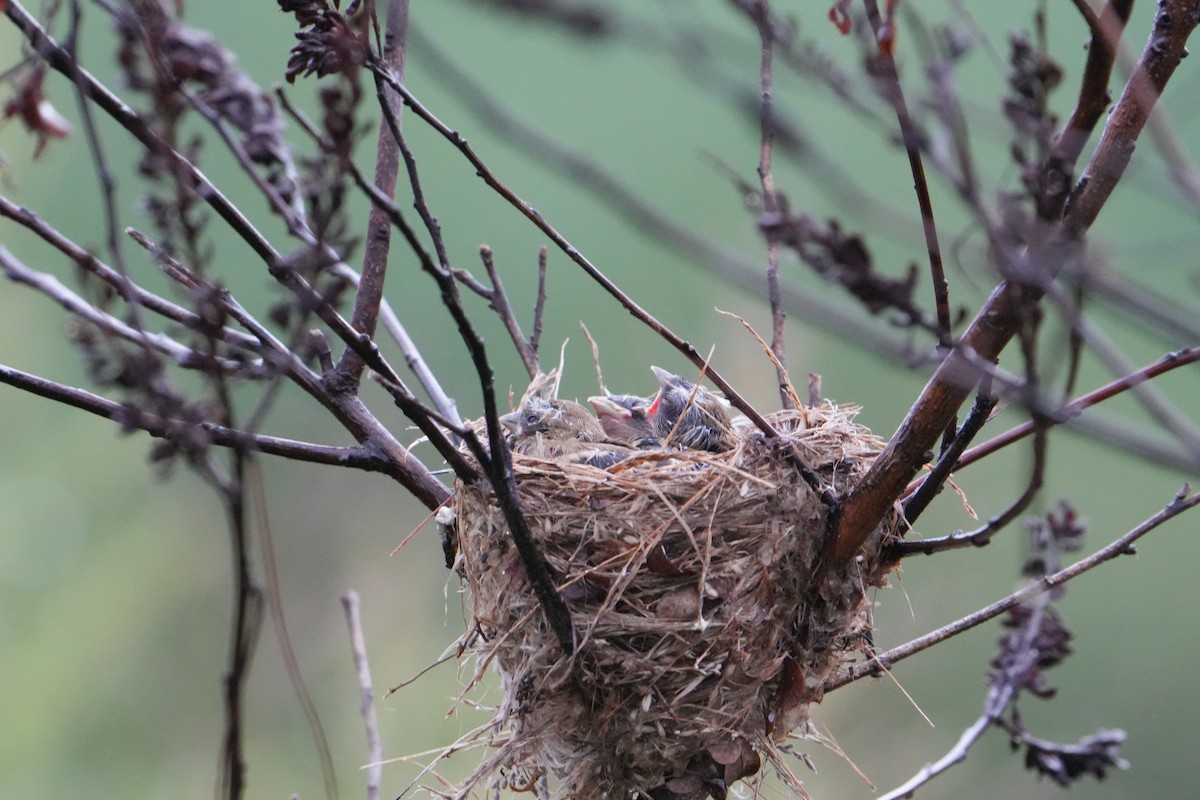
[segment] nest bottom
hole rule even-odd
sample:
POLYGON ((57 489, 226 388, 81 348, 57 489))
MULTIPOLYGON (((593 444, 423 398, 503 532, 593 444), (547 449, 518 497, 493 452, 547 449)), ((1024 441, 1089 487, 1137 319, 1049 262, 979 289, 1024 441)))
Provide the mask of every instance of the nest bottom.
POLYGON ((472 623, 464 640, 482 665, 495 665, 505 693, 488 733, 498 751, 472 776, 460 797, 486 778, 516 788, 547 773, 557 778, 563 798, 722 798, 732 782, 757 772, 764 755, 790 775, 778 758, 778 743, 807 727, 809 706, 820 700, 826 679, 860 652, 867 623, 868 588, 885 585, 888 565, 881 562, 882 545, 895 534, 899 519, 889 519, 874 532, 858 558, 847 565, 826 566, 828 508, 821 496, 839 496, 866 468, 883 443, 852 420, 857 409, 827 404, 803 412, 778 412, 769 419, 782 436, 768 440, 753 429, 738 428, 738 446, 725 454, 648 451, 606 470, 531 458, 513 458, 523 511, 572 617, 578 647, 568 659, 546 623, 494 498, 483 486, 459 486, 455 497, 461 570, 470 591, 472 623), (819 478, 816 488, 801 480, 797 459, 819 478))

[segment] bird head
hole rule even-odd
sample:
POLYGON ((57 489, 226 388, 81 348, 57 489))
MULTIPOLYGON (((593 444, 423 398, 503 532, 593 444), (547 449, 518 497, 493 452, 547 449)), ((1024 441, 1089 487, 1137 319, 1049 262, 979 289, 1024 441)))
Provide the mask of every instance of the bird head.
POLYGON ((502 421, 513 432, 516 440, 538 435, 550 439, 579 439, 583 441, 598 441, 606 436, 599 423, 581 404, 571 401, 534 396, 530 398, 516 411, 503 417, 502 421))
POLYGON ((671 445, 717 452, 730 449, 733 445, 729 404, 721 395, 656 366, 651 368, 659 382, 660 390, 646 410, 656 435, 671 445))
POLYGON ((609 438, 617 442, 644 449, 657 447, 659 443, 653 427, 650 399, 634 395, 608 395, 588 397, 588 400, 595 410, 600 423, 609 438))

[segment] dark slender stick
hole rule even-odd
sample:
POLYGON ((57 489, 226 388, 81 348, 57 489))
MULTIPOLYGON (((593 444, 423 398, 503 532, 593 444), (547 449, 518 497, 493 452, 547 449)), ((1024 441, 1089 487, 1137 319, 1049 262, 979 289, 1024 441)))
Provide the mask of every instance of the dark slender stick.
MULTIPOLYGON (((422 268, 432 277, 440 290, 442 302, 454 321, 475 369, 482 395, 488 443, 486 449, 473 431, 463 431, 465 442, 483 469, 495 495, 540 606, 564 653, 569 657, 575 655, 575 634, 569 611, 557 590, 545 560, 536 544, 521 506, 519 493, 511 463, 511 453, 500 424, 495 393, 494 374, 489 363, 484 341, 475 329, 463 306, 457 282, 446 261, 438 224, 425 202, 416 163, 406 144, 398 122, 385 106, 382 111, 398 144, 408 172, 414 195, 414 203, 438 249, 440 262, 435 264, 427 255, 420 259, 422 268)), ((392 203, 372 193, 372 200, 388 211, 390 217, 418 254, 425 252, 416 245, 416 237, 392 203)), ((407 90, 384 72, 376 72, 384 77, 408 100, 407 90)))
POLYGON ((533 323, 529 341, 530 348, 534 354, 538 354, 543 325, 543 317, 546 299, 546 284, 548 253, 546 246, 540 246, 538 256, 538 274, 537 291, 533 315, 533 323))
POLYGON ((222 758, 222 785, 229 800, 239 800, 244 792, 246 767, 243 741, 244 711, 244 693, 253 654, 261 633, 263 613, 263 592, 253 577, 250 555, 250 535, 242 487, 240 466, 244 459, 234 450, 235 479, 220 492, 225 508, 231 539, 235 596, 234 613, 229 650, 229 663, 224 676, 225 728, 222 758))
POLYGON ((929 539, 893 542, 888 548, 889 557, 899 558, 916 553, 928 555, 947 550, 973 546, 983 546, 988 544, 994 534, 1010 524, 1025 511, 1043 487, 1046 461, 1046 421, 1035 416, 1033 459, 1028 480, 1022 494, 1001 513, 991 518, 982 526, 970 532, 959 531, 944 537, 929 539))
MULTIPOLYGON (((113 264, 118 274, 127 279, 128 273, 124 260, 118 226, 116 191, 116 182, 104 153, 96 128, 91 107, 87 100, 82 70, 79 66, 77 47, 80 36, 80 25, 82 14, 78 0, 70 0, 71 18, 68 55, 70 64, 75 68, 66 75, 72 79, 88 146, 91 156, 90 160, 97 175, 97 180, 100 186, 106 244, 113 264)), ((131 302, 131 324, 136 329, 142 329, 142 324, 137 304, 131 302)), ((129 301, 128 297, 122 292, 122 297, 129 301)))
MULTIPOLYGON (((892 106, 898 123, 913 178, 927 251, 937 319, 937 332, 940 344, 945 348, 951 345, 951 314, 948 289, 932 203, 921 152, 921 135, 909 111, 893 53, 894 22, 895 5, 889 4, 889 17, 886 22, 881 16, 876 0, 864 0, 864 7, 876 40, 876 65, 882 67, 881 76, 884 82, 882 92, 892 106)), ((942 452, 951 447, 957 428, 956 415, 951 415, 942 436, 942 452)))
MULTIPOLYGON (((558 170, 578 186, 596 197, 634 228, 672 253, 698 263, 734 284, 747 285, 759 281, 762 267, 738 253, 706 238, 663 213, 659 208, 624 185, 585 152, 575 151, 515 116, 509 107, 496 101, 414 26, 413 39, 434 76, 454 90, 480 122, 513 146, 549 168, 558 170)), ((813 324, 821 326, 889 361, 916 362, 910 345, 864 321, 861 317, 789 283, 780 283, 781 298, 786 308, 813 324)), ((839 170, 836 177, 824 176, 824 183, 832 189, 845 183, 839 170)), ((870 198, 855 197, 858 207, 870 202, 870 198)), ((899 216, 881 210, 875 216, 899 216)), ((787 50, 778 53, 787 65, 787 50)))
MULTIPOLYGON (((760 144, 757 172, 760 179, 763 215, 769 218, 778 217, 780 210, 772 169, 772 151, 775 128, 772 77, 773 50, 776 38, 769 0, 734 0, 733 4, 753 21, 758 31, 760 40, 760 86, 759 109, 760 144)), ((791 408, 793 403, 792 395, 787 388, 785 322, 786 316, 782 302, 779 277, 779 256, 781 244, 774 228, 766 228, 767 249, 767 292, 772 318, 772 336, 770 348, 774 356, 777 375, 777 385, 783 408, 791 408)))
POLYGON ((720 373, 707 366, 704 356, 690 343, 680 337, 647 312, 584 256, 535 209, 501 181, 482 160, 459 133, 446 125, 431 112, 401 83, 375 63, 370 68, 401 95, 409 108, 454 146, 470 162, 484 182, 526 217, 589 276, 636 318, 671 344, 698 368, 705 369, 710 380, 725 394, 726 398, 768 436, 778 435, 770 424, 720 373))
POLYGON ((959 458, 987 421, 998 400, 997 396, 981 390, 976 396, 975 403, 950 446, 941 453, 938 461, 929 473, 921 482, 919 487, 904 503, 905 519, 910 523, 915 522, 933 499, 940 491, 956 466, 959 458))
MULTIPOLYGON (((462 423, 455 401, 447 395, 389 303, 381 299, 380 314, 384 325, 403 353, 407 366, 411 369, 442 416, 454 421, 456 425, 462 423)), ((333 145, 327 141, 308 118, 292 104, 286 92, 278 87, 276 94, 281 106, 319 146, 326 154, 334 151, 333 145)), ((348 161, 345 165, 356 185, 374 200, 375 192, 382 200, 387 198, 376 187, 366 180, 353 161, 348 161)), ((332 268, 335 273, 349 281, 357 287, 362 276, 346 264, 338 264, 332 268)))

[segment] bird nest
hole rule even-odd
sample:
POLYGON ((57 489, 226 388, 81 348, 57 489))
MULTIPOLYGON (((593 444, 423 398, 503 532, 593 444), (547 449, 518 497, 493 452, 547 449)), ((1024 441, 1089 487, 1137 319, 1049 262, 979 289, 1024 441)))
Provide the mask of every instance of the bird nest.
POLYGON ((827 560, 829 501, 855 484, 883 443, 853 419, 858 408, 825 404, 801 411, 782 411, 768 417, 780 435, 769 439, 749 425, 736 425, 737 446, 725 453, 649 450, 607 468, 517 456, 512 459, 523 513, 572 618, 577 644, 573 656, 567 656, 541 610, 496 500, 487 484, 459 485, 455 497, 459 553, 457 566, 468 587, 471 619, 463 641, 482 667, 491 664, 499 674, 504 696, 485 735, 497 749, 473 775, 460 797, 484 783, 521 789, 549 775, 562 799, 722 797, 732 782, 758 772, 763 756, 790 775, 778 758, 782 741, 807 730, 810 705, 821 700, 825 681, 844 665, 860 657, 869 630, 867 589, 887 583, 883 545, 894 536, 900 520, 893 515, 872 533, 857 559, 840 566, 827 560), (796 461, 803 463, 817 490, 803 478, 796 461))

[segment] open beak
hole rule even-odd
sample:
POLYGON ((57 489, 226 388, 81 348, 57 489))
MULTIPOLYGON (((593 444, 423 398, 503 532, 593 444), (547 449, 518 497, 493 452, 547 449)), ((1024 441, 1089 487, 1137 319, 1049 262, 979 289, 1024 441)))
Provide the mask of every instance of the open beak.
POLYGON ((679 380, 679 377, 659 367, 652 365, 650 368, 656 377, 662 389, 666 389, 671 385, 679 380))
POLYGON ((623 421, 626 421, 632 418, 632 412, 627 408, 615 402, 606 396, 594 396, 588 398, 588 402, 591 404, 599 418, 603 419, 607 417, 623 421))

